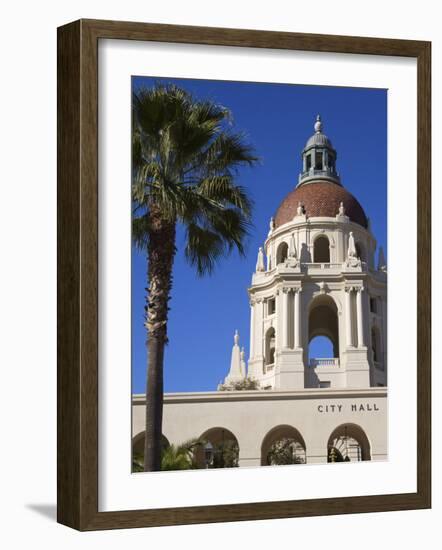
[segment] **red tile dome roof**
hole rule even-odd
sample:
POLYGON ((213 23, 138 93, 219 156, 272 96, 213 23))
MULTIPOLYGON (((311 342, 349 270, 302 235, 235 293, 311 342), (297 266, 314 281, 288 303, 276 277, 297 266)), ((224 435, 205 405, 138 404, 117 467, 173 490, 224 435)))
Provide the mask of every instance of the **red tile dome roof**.
POLYGON ((275 217, 275 227, 278 227, 292 220, 296 216, 298 204, 300 201, 304 207, 304 211, 307 217, 335 217, 338 213, 339 208, 341 201, 345 209, 345 214, 352 221, 366 228, 368 224, 366 215, 361 205, 353 195, 340 185, 329 181, 313 181, 299 186, 288 194, 282 202, 277 211, 275 217))

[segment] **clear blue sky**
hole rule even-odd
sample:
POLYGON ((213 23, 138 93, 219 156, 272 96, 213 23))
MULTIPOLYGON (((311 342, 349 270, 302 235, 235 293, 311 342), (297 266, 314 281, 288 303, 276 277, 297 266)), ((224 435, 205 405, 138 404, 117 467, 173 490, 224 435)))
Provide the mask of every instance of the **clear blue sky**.
MULTIPOLYGON (((372 224, 372 230, 378 242, 387 251, 387 90, 235 82, 133 77, 133 89, 153 86, 156 82, 173 83, 189 91, 197 98, 213 100, 229 108, 233 113, 235 128, 245 132, 261 160, 257 167, 241 169, 238 180, 246 188, 255 202, 252 233, 248 242, 246 258, 242 258, 236 253, 222 260, 212 276, 198 278, 193 270, 185 261, 183 253, 183 233, 178 231, 177 253, 174 268, 174 279, 168 325, 169 342, 165 355, 165 392, 214 390, 228 372, 234 330, 239 329, 240 344, 245 346, 247 358, 249 349, 249 309, 247 291, 255 267, 257 250, 267 236, 269 220, 286 194, 295 187, 301 167, 301 152, 308 138, 314 133, 313 126, 316 115, 321 114, 324 132, 331 140, 338 154, 337 167, 343 184, 361 203, 372 224)), ((133 393, 145 392, 146 363, 145 334, 143 323, 146 278, 146 257, 133 249, 132 260, 132 373, 133 393)), ((326 349, 321 343, 315 351, 317 356, 326 349)))

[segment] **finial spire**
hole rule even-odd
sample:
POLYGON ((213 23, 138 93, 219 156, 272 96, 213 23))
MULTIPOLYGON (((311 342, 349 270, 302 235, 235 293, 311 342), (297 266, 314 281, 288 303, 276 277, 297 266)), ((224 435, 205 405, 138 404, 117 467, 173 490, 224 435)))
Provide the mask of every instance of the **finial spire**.
POLYGON ((229 384, 233 382, 237 382, 242 380, 245 378, 246 374, 245 353, 242 353, 239 344, 239 335, 238 330, 235 330, 234 337, 234 344, 232 348, 230 368, 229 372, 227 376, 224 381, 224 384, 229 384))
POLYGON ((241 363, 241 373, 244 378, 246 377, 246 367, 245 354, 245 350, 243 346, 241 349, 240 355, 241 363))
POLYGON ((378 270, 381 271, 386 271, 387 267, 384 253, 383 248, 381 245, 379 249, 378 264, 378 270))
POLYGON ((318 133, 322 132, 322 123, 320 114, 318 114, 316 118, 316 121, 314 127, 316 133, 318 133))

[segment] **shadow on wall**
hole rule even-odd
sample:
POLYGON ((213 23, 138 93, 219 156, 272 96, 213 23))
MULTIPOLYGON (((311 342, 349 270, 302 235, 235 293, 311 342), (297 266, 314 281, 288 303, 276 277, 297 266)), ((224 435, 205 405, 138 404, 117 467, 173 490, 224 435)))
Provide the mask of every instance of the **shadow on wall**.
POLYGON ((301 263, 310 263, 312 262, 311 258, 311 254, 307 247, 306 243, 302 243, 300 253, 300 259, 301 263))

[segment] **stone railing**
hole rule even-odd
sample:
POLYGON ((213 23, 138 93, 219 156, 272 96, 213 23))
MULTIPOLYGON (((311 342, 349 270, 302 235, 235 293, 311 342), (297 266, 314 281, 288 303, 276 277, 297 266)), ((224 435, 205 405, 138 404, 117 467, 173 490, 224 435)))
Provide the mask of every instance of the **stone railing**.
MULTIPOLYGON (((322 274, 327 275, 338 274, 346 271, 349 269, 345 266, 345 262, 340 263, 334 262, 335 263, 325 262, 303 262, 301 261, 296 268, 297 270, 307 274, 316 275, 322 274)), ((292 268, 287 266, 285 261, 267 271, 254 273, 252 279, 252 284, 269 278, 278 273, 286 273, 294 268, 292 268)), ((360 271, 366 272, 368 267, 366 262, 361 262, 360 271)))
POLYGON ((339 358, 311 358, 309 361, 309 366, 314 368, 319 367, 339 367, 339 358))
POLYGON ((304 263, 304 264, 309 271, 312 270, 331 270, 338 269, 342 270, 342 263, 304 263))
POLYGON ((298 181, 300 182, 305 179, 315 177, 327 177, 339 180, 339 173, 328 166, 323 169, 311 168, 299 174, 298 181))

